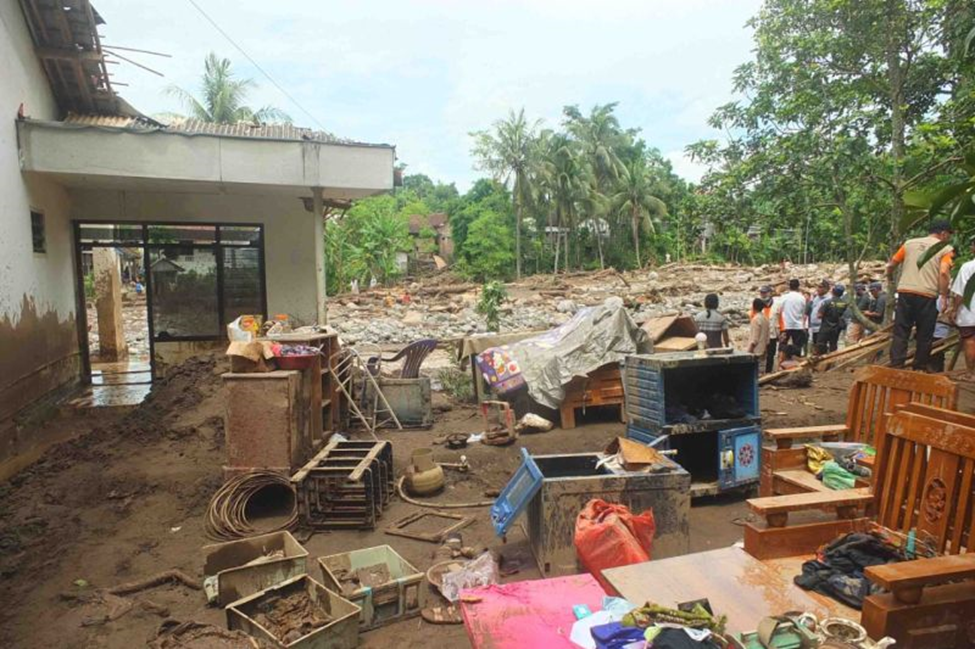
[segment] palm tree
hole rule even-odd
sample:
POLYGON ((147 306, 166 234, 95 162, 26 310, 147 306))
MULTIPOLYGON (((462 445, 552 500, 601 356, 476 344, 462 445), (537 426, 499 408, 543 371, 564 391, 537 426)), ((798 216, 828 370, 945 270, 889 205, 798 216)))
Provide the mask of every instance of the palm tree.
POLYGON ((566 129, 579 141, 588 160, 600 191, 605 191, 606 183, 617 178, 621 172, 622 165, 616 151, 617 147, 623 144, 625 136, 621 130, 618 120, 613 113, 617 104, 615 102, 592 108, 588 117, 582 115, 577 106, 568 106, 564 108, 566 129))
MULTIPOLYGON (((545 145, 540 170, 546 192, 555 209, 554 220, 557 229, 555 271, 558 271, 559 252, 562 228, 568 228, 571 233, 576 230, 579 204, 589 198, 589 169, 574 140, 564 133, 548 134, 541 138, 545 145)), ((569 249, 566 239, 564 269, 568 269, 569 249)))
POLYGON ((516 278, 521 278, 521 232, 524 211, 532 204, 533 189, 532 185, 536 155, 536 133, 539 121, 528 122, 525 117, 523 108, 516 114, 512 109, 506 119, 497 121, 493 127, 493 131, 480 131, 470 133, 475 140, 472 152, 478 162, 478 167, 493 174, 495 179, 505 184, 513 180, 512 196, 516 217, 516 278))
POLYGON ((165 91, 169 95, 177 97, 186 107, 192 118, 211 123, 234 124, 241 122, 250 122, 255 124, 276 123, 290 123, 291 119, 286 113, 274 107, 266 106, 256 110, 244 105, 247 93, 256 86, 251 79, 237 79, 231 69, 230 59, 220 59, 213 51, 206 56, 204 72, 201 82, 202 99, 198 99, 191 93, 175 85, 168 86, 165 91))
POLYGON ((627 165, 623 165, 616 192, 611 199, 613 210, 622 218, 629 218, 630 222, 637 260, 637 267, 643 267, 640 252, 640 228, 642 223, 649 232, 655 232, 653 218, 667 215, 666 203, 652 193, 653 177, 643 158, 638 158, 627 165))

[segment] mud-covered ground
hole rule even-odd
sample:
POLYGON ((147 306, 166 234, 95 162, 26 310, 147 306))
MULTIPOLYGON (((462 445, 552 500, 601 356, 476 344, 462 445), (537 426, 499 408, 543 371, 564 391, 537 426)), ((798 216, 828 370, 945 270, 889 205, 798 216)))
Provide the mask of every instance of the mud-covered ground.
MULTIPOLYGON (((213 357, 190 360, 166 381, 156 385, 150 400, 129 414, 64 415, 43 425, 70 428, 77 438, 49 451, 41 460, 0 487, 0 603, 0 645, 12 647, 142 647, 168 619, 225 625, 224 612, 206 606, 202 593, 182 586, 166 585, 133 595, 135 606, 115 620, 105 621, 116 612, 97 590, 176 568, 198 578, 202 573, 202 546, 210 542, 205 536, 203 520, 208 500, 220 483, 224 456, 220 375, 222 359, 213 357)), ((429 431, 390 432, 397 471, 401 473, 413 449, 432 445, 439 461, 455 461, 464 452, 473 468, 467 475, 448 471, 448 486, 437 502, 465 502, 484 499, 484 492, 502 488, 519 462, 520 446, 537 454, 597 451, 623 430, 614 413, 589 412, 578 428, 525 436, 509 447, 472 446, 460 453, 432 443, 445 433, 481 430, 481 418, 472 407, 455 404, 439 393, 434 396, 438 423, 429 431)), ((840 372, 817 375, 812 388, 793 390, 763 388, 760 408, 767 424, 794 425, 839 421, 844 417, 850 374, 840 372)), ((741 495, 697 501, 691 511, 691 551, 730 545, 741 538, 741 520, 747 513, 741 495)), ((423 571, 440 559, 435 545, 376 532, 338 531, 315 534, 305 544, 312 560, 327 554, 388 543, 423 571)), ((463 626, 433 626, 415 619, 363 634, 362 647, 468 646, 463 626)), ((484 508, 466 510, 476 521, 463 531, 465 544, 490 548, 521 568, 507 580, 539 578, 522 532, 518 529, 503 543, 495 537, 484 508)), ((384 516, 384 524, 416 511, 414 506, 396 500, 384 516)), ((963 402, 972 404, 971 385, 962 384, 963 402)))

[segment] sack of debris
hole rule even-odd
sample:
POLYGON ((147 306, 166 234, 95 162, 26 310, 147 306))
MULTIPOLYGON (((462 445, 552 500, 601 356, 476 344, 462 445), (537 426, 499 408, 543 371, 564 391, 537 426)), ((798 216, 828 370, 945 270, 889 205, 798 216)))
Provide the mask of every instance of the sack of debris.
POLYGON ((577 516, 574 541, 578 558, 584 569, 591 573, 608 592, 612 592, 602 576, 602 571, 609 568, 650 561, 651 546, 655 532, 655 524, 652 510, 645 511, 637 515, 624 505, 612 503, 599 499, 591 499, 577 516))

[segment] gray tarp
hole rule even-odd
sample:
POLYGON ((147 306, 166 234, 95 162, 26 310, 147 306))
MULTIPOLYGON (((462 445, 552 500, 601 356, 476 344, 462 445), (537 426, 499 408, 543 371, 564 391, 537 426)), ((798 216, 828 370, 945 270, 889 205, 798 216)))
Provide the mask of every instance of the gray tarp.
POLYGON ((604 305, 582 308, 567 322, 552 330, 510 345, 509 353, 519 364, 531 397, 539 404, 557 409, 565 397, 564 386, 577 376, 585 376, 605 364, 620 361, 628 355, 652 352, 652 346, 647 333, 635 323, 619 299, 609 298, 604 305))

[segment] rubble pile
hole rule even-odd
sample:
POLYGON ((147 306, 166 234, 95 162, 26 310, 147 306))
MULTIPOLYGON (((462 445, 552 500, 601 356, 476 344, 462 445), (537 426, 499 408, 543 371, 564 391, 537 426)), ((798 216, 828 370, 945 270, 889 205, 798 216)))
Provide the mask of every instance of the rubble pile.
MULTIPOLYGON (((677 313, 693 314, 701 309, 705 294, 714 292, 720 296, 722 310, 743 335, 752 299, 756 297, 760 286, 768 284, 783 292, 790 277, 798 277, 808 291, 824 279, 849 284, 849 273, 846 264, 827 264, 746 266, 670 264, 653 269, 620 273, 612 269, 556 275, 535 275, 507 285, 509 298, 502 308, 501 331, 544 330, 565 322, 581 307, 600 304, 610 295, 622 298, 638 323, 662 315, 677 313)), ((404 344, 424 337, 445 341, 487 331, 484 318, 475 311, 480 289, 477 284, 465 283, 451 276, 435 276, 386 288, 377 288, 357 294, 349 293, 331 297, 329 301, 329 321, 349 344, 404 344)), ((859 280, 882 279, 884 262, 867 262, 861 266, 859 280)))

